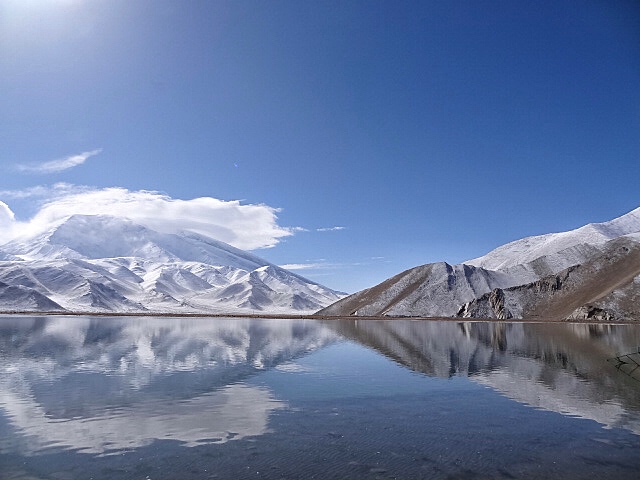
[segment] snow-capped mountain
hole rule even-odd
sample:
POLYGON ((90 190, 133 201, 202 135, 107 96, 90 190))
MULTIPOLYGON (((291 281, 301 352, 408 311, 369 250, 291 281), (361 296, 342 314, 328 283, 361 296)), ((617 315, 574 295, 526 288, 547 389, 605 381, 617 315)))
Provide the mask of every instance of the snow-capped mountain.
POLYGON ((509 243, 495 249, 482 257, 466 261, 467 264, 491 270, 509 271, 528 264, 539 271, 545 268, 545 274, 552 274, 570 266, 581 263, 601 251, 603 245, 609 241, 622 236, 640 232, 640 207, 628 213, 609 222, 597 223, 592 223, 571 231, 528 237, 509 243), (535 265, 530 264, 538 259, 535 265))
POLYGON ((501 246, 484 256, 453 266, 443 262, 419 266, 401 273, 375 286, 345 298, 317 313, 324 315, 419 316, 514 318, 542 317, 555 319, 574 318, 596 318, 608 320, 622 318, 640 318, 640 207, 609 222, 588 225, 571 231, 530 237, 501 246))
POLYGON ((230 313, 240 311, 277 313, 314 311, 339 299, 343 295, 283 269, 256 256, 211 238, 187 231, 176 234, 162 233, 137 224, 127 219, 102 215, 75 215, 48 231, 35 237, 15 240, 0 247, 0 309, 6 311, 40 311, 47 310, 180 313, 230 313))

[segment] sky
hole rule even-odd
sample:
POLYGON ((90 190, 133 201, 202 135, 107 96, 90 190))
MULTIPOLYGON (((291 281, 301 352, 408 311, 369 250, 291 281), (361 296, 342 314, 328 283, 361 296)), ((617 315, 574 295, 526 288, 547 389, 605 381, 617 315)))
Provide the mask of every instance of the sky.
POLYGON ((640 206, 640 3, 633 0, 351 1, 249 0, 0 0, 0 242, 40 230, 73 213, 114 213, 143 221, 161 230, 193 229, 252 252, 331 288, 352 293, 414 266, 439 261, 458 263, 481 255, 504 243, 527 236, 566 230, 614 218, 640 206))

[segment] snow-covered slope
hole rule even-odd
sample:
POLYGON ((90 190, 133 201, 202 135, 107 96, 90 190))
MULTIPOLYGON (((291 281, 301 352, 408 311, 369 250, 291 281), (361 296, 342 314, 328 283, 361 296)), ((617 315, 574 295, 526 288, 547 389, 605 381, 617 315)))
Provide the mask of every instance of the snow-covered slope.
POLYGON ((615 238, 633 233, 640 232, 640 207, 622 216, 604 223, 592 223, 571 231, 528 237, 501 246, 481 257, 463 263, 491 270, 506 270, 542 259, 539 263, 545 263, 549 269, 548 273, 554 273, 575 264, 581 263, 598 251, 600 246, 615 238))
POLYGON ((248 311, 281 313, 314 311, 337 300, 343 295, 276 266, 256 256, 210 238, 191 232, 168 234, 157 232, 126 219, 109 216, 74 215, 60 225, 34 238, 20 238, 1 247, 5 260, 0 260, 0 311, 29 310, 51 310, 90 311, 194 313, 202 312, 225 313, 248 311))
POLYGON ((224 243, 192 232, 182 232, 178 234, 164 234, 137 224, 127 219, 101 215, 73 215, 66 222, 37 237, 9 243, 1 247, 4 252, 25 259, 37 259, 72 258, 95 259, 126 257, 134 257, 159 263, 175 261, 194 261, 214 265, 224 265, 247 270, 252 270, 267 264, 265 260, 224 243))
POLYGON ((401 273, 375 286, 345 298, 317 313, 321 315, 401 316, 521 318, 525 317, 574 318, 600 318, 604 319, 635 318, 640 310, 637 305, 640 294, 640 208, 607 223, 587 225, 573 231, 530 237, 504 245, 484 256, 459 265, 437 263, 420 266, 401 273))
POLYGON ((500 272, 494 272, 467 265, 451 265, 441 262, 416 267, 401 273, 372 288, 364 290, 348 297, 317 313, 326 315, 395 316, 454 316, 460 305, 496 288, 511 284, 511 277, 500 272))

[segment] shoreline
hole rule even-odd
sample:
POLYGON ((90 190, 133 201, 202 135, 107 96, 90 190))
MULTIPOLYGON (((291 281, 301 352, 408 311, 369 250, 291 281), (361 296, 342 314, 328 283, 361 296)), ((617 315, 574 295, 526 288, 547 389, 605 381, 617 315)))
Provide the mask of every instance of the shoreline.
POLYGON ((157 312, 87 312, 55 311, 12 311, 8 312, 0 312, 0 316, 13 316, 17 317, 24 316, 64 316, 77 317, 82 316, 105 317, 148 317, 171 318, 230 318, 308 320, 335 321, 346 320, 381 321, 395 321, 399 320, 451 322, 462 323, 527 323, 550 324, 582 324, 605 325, 640 325, 640 320, 615 320, 604 321, 584 319, 548 319, 536 317, 503 319, 487 318, 434 317, 422 317, 404 316, 400 317, 382 316, 341 316, 306 314, 246 313, 179 313, 157 312))

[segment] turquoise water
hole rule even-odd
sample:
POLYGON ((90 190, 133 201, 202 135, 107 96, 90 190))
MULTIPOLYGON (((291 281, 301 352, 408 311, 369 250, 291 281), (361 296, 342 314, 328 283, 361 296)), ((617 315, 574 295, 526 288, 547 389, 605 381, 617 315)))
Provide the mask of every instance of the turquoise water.
POLYGON ((615 326, 397 321, 315 321, 307 320, 62 317, 21 317, 0 317, 0 479, 10 479, 384 478, 638 478, 640 463, 640 374, 611 359, 639 351, 640 326, 615 326))

